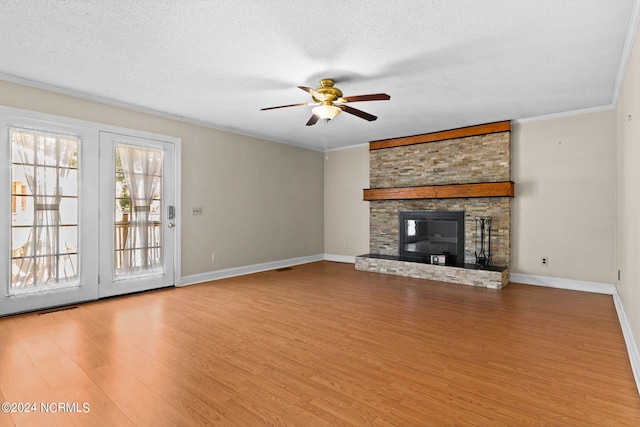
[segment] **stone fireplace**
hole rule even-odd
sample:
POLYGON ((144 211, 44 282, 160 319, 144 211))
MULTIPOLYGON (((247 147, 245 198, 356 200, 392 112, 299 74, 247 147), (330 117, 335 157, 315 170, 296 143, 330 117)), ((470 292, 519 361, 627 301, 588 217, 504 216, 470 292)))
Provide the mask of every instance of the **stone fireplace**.
POLYGON ((510 215, 514 186, 511 181, 510 140, 510 122, 501 122, 422 135, 370 142, 370 189, 364 189, 364 199, 370 201, 370 254, 356 258, 356 268, 369 271, 377 271, 480 286, 500 288, 508 283, 508 268, 510 260, 510 215), (464 247, 456 257, 455 266, 430 265, 427 260, 410 259, 401 247, 400 228, 400 212, 463 212, 464 247), (477 217, 491 217, 491 265, 483 269, 475 268, 478 238, 477 217), (493 274, 494 278, 488 281, 486 272, 493 274))

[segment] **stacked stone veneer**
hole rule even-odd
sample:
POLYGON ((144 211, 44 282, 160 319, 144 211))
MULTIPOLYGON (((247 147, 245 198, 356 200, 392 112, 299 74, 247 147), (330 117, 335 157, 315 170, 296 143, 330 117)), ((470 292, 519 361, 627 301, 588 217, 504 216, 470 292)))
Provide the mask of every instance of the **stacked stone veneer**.
POLYGON ((501 289, 508 284, 509 278, 509 269, 498 270, 490 269, 469 269, 395 260, 390 260, 364 256, 356 257, 356 266, 357 270, 403 276, 408 277, 455 283, 479 287, 484 287, 492 289, 501 289))
POLYGON ((509 266, 510 240, 510 198, 500 198, 496 201, 492 198, 480 198, 478 199, 428 199, 414 200, 370 201, 370 252, 375 254, 398 255, 399 251, 399 230, 398 211, 403 210, 424 210, 465 211, 465 263, 475 263, 476 216, 492 216, 491 244, 492 266, 509 266))
POLYGON ((509 181, 511 173, 510 148, 510 131, 491 134, 409 145, 370 151, 370 188, 387 188, 434 185, 498 182, 509 181))
MULTIPOLYGON (((511 181, 510 131, 496 133, 380 149, 370 150, 370 188, 386 188, 497 182, 511 181)), ((507 197, 427 199, 370 201, 370 250, 371 254, 397 255, 399 251, 399 210, 437 210, 465 212, 465 263, 475 263, 476 216, 492 216, 491 244, 492 266, 508 267, 510 260, 510 222, 511 198, 507 197)))

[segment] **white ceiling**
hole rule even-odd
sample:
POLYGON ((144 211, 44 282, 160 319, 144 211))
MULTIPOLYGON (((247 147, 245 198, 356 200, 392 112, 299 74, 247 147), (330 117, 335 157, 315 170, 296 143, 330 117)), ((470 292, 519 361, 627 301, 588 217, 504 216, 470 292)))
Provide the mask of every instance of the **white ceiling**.
POLYGON ((363 1, 329 0, 318 2, 294 0, 146 0, 124 1, 84 0, 2 0, 0 15, 0 77, 144 111, 157 112, 212 127, 309 148, 322 149, 326 140, 329 149, 379 140, 497 121, 523 119, 585 109, 599 109, 615 104, 638 20, 639 0, 441 0, 363 1), (297 85, 317 87, 319 78, 334 78, 345 96, 386 92, 392 100, 355 103, 349 105, 380 117, 372 123, 344 113, 327 123, 305 126, 312 112, 309 106, 263 111, 259 108, 312 101, 297 85))

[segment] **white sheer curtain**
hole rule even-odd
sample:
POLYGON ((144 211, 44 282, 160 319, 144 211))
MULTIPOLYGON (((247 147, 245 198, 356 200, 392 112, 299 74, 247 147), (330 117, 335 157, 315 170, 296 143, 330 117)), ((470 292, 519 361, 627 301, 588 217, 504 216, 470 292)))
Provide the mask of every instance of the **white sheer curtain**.
POLYGON ((162 271, 161 256, 160 231, 151 217, 151 207, 155 197, 159 197, 161 188, 162 177, 163 151, 159 150, 125 146, 116 146, 121 162, 125 181, 131 197, 131 218, 125 244, 122 265, 116 268, 115 277, 124 278, 143 274, 158 273, 162 271))
POLYGON ((66 183, 78 148, 78 138, 23 130, 11 129, 12 151, 14 157, 12 161, 15 165, 21 165, 33 200, 34 214, 27 241, 23 248, 22 256, 14 259, 11 286, 12 290, 40 287, 44 285, 57 285, 63 282, 69 282, 77 278, 77 266, 73 264, 77 257, 70 254, 69 247, 75 246, 75 242, 66 242, 61 236, 60 204, 65 185, 73 187, 70 191, 77 190, 77 183, 66 183))

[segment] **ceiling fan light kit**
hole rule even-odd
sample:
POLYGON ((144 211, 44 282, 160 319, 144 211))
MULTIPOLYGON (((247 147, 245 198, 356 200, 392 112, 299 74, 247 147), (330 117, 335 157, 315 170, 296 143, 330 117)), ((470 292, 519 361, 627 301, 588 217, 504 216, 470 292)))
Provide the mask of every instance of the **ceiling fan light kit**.
POLYGON ((369 121, 373 121, 378 118, 373 115, 346 105, 346 103, 355 102, 389 100, 390 96, 384 93, 350 96, 344 97, 342 91, 334 86, 335 82, 331 79, 321 79, 319 88, 315 89, 305 86, 299 86, 297 87, 310 94, 314 102, 303 104, 292 104, 273 107, 262 108, 261 111, 298 106, 302 106, 315 105, 312 111, 313 114, 306 124, 308 126, 312 126, 320 119, 330 120, 334 118, 343 111, 369 121))
POLYGON ((323 105, 317 106, 312 109, 313 114, 317 116, 321 119, 325 119, 330 120, 337 116, 342 110, 338 107, 330 104, 328 105, 323 105))

